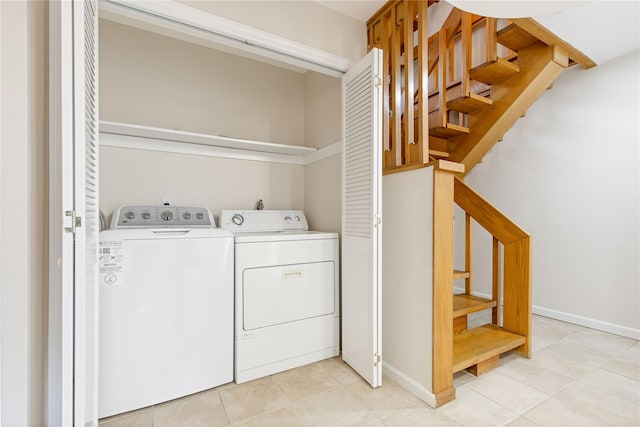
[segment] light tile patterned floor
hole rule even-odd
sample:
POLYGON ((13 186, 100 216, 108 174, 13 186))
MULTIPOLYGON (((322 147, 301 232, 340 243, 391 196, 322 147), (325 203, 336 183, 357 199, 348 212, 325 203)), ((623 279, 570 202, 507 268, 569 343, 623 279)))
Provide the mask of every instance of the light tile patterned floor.
MULTIPOLYGON (((640 426, 640 342, 633 340, 534 315, 533 322, 533 358, 529 360, 513 355, 503 357, 498 368, 478 378, 464 372, 456 374, 457 400, 434 410, 387 378, 383 378, 383 387, 373 390, 337 357, 240 385, 231 384, 148 408, 102 420, 100 425, 105 427, 196 426, 268 426, 279 427, 296 426, 437 426, 640 426)), ((485 323, 482 313, 469 323, 485 323)))

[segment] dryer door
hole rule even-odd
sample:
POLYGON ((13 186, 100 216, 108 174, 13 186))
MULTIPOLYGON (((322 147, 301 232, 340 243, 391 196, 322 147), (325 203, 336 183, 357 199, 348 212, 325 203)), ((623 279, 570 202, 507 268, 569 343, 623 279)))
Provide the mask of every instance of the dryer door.
POLYGON ((244 301, 243 314, 243 330, 248 331, 335 313, 335 302, 334 283, 335 265, 333 261, 318 262, 245 269, 243 273, 242 288, 244 301))

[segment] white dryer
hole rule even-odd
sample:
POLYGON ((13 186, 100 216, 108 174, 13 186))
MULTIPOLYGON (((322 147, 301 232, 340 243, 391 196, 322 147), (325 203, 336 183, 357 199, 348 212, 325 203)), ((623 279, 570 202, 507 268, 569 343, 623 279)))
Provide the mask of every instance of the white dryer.
POLYGON ((111 229, 100 233, 99 352, 99 417, 102 418, 170 400, 233 381, 233 235, 228 231, 216 228, 211 212, 204 208, 165 206, 125 206, 114 213, 111 229))
POLYGON ((280 211, 258 210, 251 211, 223 210, 220 219, 220 226, 235 233, 235 381, 240 383, 334 356, 339 355, 339 325, 340 321, 338 281, 339 273, 338 233, 308 231, 307 221, 302 211, 280 211))

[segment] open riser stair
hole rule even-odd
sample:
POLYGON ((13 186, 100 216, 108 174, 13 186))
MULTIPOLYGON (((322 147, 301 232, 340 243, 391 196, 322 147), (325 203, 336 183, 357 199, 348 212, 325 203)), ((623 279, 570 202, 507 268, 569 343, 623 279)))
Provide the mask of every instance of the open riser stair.
POLYGON ((453 8, 439 30, 428 36, 427 25, 429 12, 437 0, 390 0, 366 22, 368 49, 376 47, 383 50, 383 159, 383 174, 397 173, 429 165, 434 166, 433 205, 433 367, 432 389, 438 406, 454 399, 453 373, 466 369, 477 376, 498 366, 501 353, 514 352, 526 358, 531 357, 531 237, 464 183, 463 178, 503 136, 567 67, 577 63, 586 68, 596 65, 588 58, 530 18, 501 19, 479 16, 453 8), (477 295, 473 289, 474 274, 472 262, 473 228, 480 226, 492 236, 492 266, 491 295, 477 295), (455 203, 465 212, 465 267, 460 270, 453 270, 453 207, 455 203), (470 329, 469 315, 486 310, 491 310, 491 323, 470 329), (464 292, 454 294, 454 281, 464 281, 464 292))

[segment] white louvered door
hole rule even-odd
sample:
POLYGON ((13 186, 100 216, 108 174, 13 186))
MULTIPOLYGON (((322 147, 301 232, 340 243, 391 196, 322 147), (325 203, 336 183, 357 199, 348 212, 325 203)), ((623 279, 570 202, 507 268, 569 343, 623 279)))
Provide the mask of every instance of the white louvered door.
POLYGON ((342 227, 342 358, 374 388, 381 385, 382 372, 381 355, 381 206, 381 179, 382 87, 380 78, 382 74, 382 51, 374 48, 369 54, 343 76, 343 204, 342 227))
POLYGON ((99 227, 98 202, 98 147, 97 50, 98 12, 96 0, 50 2, 49 11, 49 132, 50 141, 49 164, 50 171, 49 320, 47 402, 47 426, 97 426, 97 351, 98 335, 97 272, 99 227))

